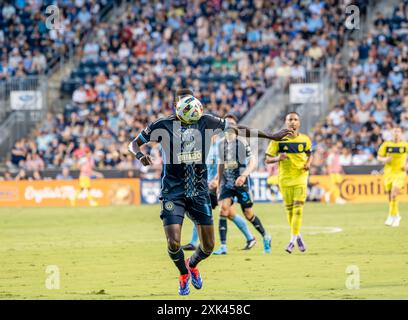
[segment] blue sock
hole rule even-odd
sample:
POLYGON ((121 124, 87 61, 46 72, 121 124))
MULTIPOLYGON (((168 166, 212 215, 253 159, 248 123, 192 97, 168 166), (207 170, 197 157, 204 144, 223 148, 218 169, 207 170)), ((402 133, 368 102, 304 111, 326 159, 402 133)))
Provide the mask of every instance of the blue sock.
POLYGON ((194 245, 197 245, 198 241, 198 234, 196 226, 194 224, 192 231, 192 237, 190 243, 194 245))
POLYGON ((246 237, 247 241, 254 239, 254 237, 250 231, 246 222, 241 216, 237 215, 232 220, 244 235, 246 237))

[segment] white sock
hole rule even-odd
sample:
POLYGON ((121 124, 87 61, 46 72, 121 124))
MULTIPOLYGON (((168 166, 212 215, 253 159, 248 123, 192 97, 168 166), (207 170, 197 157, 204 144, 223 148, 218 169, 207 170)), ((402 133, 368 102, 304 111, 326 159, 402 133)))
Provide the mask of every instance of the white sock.
POLYGON ((291 237, 291 238, 290 242, 295 243, 297 239, 297 236, 292 234, 291 237))

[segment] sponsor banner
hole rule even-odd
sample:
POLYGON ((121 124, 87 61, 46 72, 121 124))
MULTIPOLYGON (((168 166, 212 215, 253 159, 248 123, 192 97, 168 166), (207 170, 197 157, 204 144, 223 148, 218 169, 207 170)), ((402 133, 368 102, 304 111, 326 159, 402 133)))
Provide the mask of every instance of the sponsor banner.
POLYGON ((268 173, 260 173, 256 172, 251 175, 250 186, 254 201, 255 202, 270 202, 272 201, 272 197, 270 189, 267 183, 267 180, 269 176, 268 173))
POLYGON ((10 102, 12 110, 38 110, 42 109, 42 95, 41 91, 22 90, 20 91, 11 91, 10 96, 10 102))
POLYGON ((289 95, 290 103, 294 104, 317 103, 322 102, 322 94, 321 84, 317 83, 302 83, 300 84, 290 84, 289 91, 289 95))
MULTIPOLYGON (((384 187, 384 180, 382 175, 341 175, 331 176, 325 175, 323 176, 311 176, 309 181, 312 185, 317 183, 321 187, 327 192, 332 193, 334 188, 339 188, 341 198, 348 202, 358 203, 377 202, 381 202, 388 201, 384 187)), ((408 201, 408 177, 399 197, 400 201, 408 201)))
MULTIPOLYGON (((78 206, 90 206, 86 191, 79 192, 79 180, 62 181, 62 180, 48 180, 46 181, 10 181, 0 182, 0 207, 35 207, 58 206, 70 206, 74 195, 78 193, 76 204, 78 206)), ((91 181, 91 186, 90 193, 93 199, 101 206, 112 205, 135 205, 140 204, 140 183, 139 179, 96 179, 91 181)))

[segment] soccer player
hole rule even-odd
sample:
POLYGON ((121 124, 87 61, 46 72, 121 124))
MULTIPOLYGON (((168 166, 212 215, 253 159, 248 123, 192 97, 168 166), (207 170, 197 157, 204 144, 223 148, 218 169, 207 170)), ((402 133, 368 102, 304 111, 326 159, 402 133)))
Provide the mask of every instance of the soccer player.
POLYGON ((79 163, 80 171, 79 180, 79 184, 80 190, 76 190, 74 195, 71 201, 71 206, 75 206, 79 195, 82 191, 85 192, 90 206, 97 206, 98 204, 93 198, 90 191, 91 187, 91 177, 93 172, 94 162, 92 155, 92 150, 87 150, 84 157, 80 158, 79 163))
POLYGON ((276 142, 272 141, 269 145, 266 152, 266 163, 279 163, 279 187, 281 191, 287 215, 288 222, 291 229, 291 236, 290 241, 286 248, 287 253, 292 253, 296 242, 301 252, 306 252, 306 247, 300 233, 303 214, 303 209, 307 194, 307 183, 311 161, 312 161, 311 148, 311 142, 308 136, 299 132, 300 125, 300 116, 295 112, 289 112, 285 118, 285 124, 287 128, 291 129, 295 132, 289 135, 281 141, 276 142))
MULTIPOLYGON (((225 137, 220 141, 218 154, 220 158, 218 166, 219 199, 221 208, 220 212, 219 229, 221 243, 221 247, 213 254, 227 254, 226 236, 227 234, 227 220, 231 216, 231 207, 236 197, 247 220, 251 222, 264 239, 264 249, 265 253, 270 253, 271 245, 271 237, 265 230, 259 218, 253 213, 253 203, 249 185, 249 176, 256 167, 256 161, 252 154, 250 147, 246 140, 238 137, 234 130, 227 130, 225 137)), ((256 241, 252 234, 247 237, 247 245, 245 249, 250 249, 255 245, 256 241)), ((237 118, 230 114, 225 117, 230 124, 237 125, 237 118)))
MULTIPOLYGON (((217 206, 218 204, 216 191, 217 187, 216 183, 217 183, 216 177, 217 173, 217 135, 213 136, 207 159, 207 177, 208 181, 209 193, 211 204, 213 211, 217 206)), ((192 232, 192 236, 190 242, 182 247, 183 250, 190 251, 196 250, 198 245, 198 234, 197 229, 195 225, 193 225, 192 232)))
MULTIPOLYGON (((168 254, 180 272, 179 285, 179 295, 189 295, 189 283, 190 277, 193 285, 197 289, 201 289, 203 282, 197 266, 199 262, 209 257, 213 251, 214 243, 214 234, 213 221, 207 179, 207 169, 205 161, 210 143, 205 141, 211 131, 216 134, 218 130, 225 130, 229 128, 242 131, 248 136, 255 136, 279 141, 293 130, 282 130, 274 134, 269 134, 262 131, 241 126, 231 126, 227 120, 207 114, 201 115, 197 121, 190 123, 180 120, 180 116, 177 112, 169 117, 159 119, 147 126, 129 145, 129 149, 144 166, 150 165, 152 161, 149 155, 143 153, 139 147, 154 140, 162 145, 163 165, 161 184, 161 218, 163 222, 164 230, 167 240, 168 254), (200 241, 200 245, 190 258, 184 261, 184 253, 181 247, 181 232, 184 216, 186 211, 196 225, 200 241), (201 137, 197 137, 198 132, 201 137)), ((175 94, 183 99, 179 103, 179 106, 185 104, 184 111, 191 110, 196 114, 197 105, 202 106, 189 90, 182 89, 175 94)))
POLYGON ((406 176, 407 165, 406 161, 408 150, 408 142, 401 141, 402 135, 402 128, 396 126, 393 130, 393 137, 392 141, 385 141, 380 147, 378 153, 378 160, 384 164, 384 178, 385 190, 388 194, 389 204, 389 212, 388 217, 385 222, 385 225, 394 227, 398 227, 401 219, 398 206, 398 197, 400 190, 404 184, 406 176))
MULTIPOLYGON (((207 160, 208 179, 209 193, 211 201, 211 205, 213 210, 217 207, 218 203, 217 197, 218 177, 217 179, 218 159, 218 145, 217 136, 213 136, 212 143, 209 152, 207 160)), ((240 216, 235 214, 233 206, 230 206, 230 212, 228 217, 240 230, 246 238, 247 242, 243 250, 248 250, 252 248, 256 243, 255 237, 253 236, 248 227, 245 220, 240 216)), ((196 250, 198 243, 198 235, 196 226, 194 225, 192 229, 192 237, 190 241, 187 245, 182 246, 182 250, 196 250)), ((215 251, 214 254, 218 254, 215 251)))

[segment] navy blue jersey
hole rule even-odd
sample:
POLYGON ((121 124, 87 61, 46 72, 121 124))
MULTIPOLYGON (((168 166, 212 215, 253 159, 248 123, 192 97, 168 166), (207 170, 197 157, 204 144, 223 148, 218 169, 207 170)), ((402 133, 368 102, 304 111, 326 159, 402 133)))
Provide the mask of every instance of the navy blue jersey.
MULTIPOLYGON (((220 141, 218 146, 219 150, 219 163, 224 163, 224 168, 223 173, 221 179, 221 188, 234 188, 236 179, 241 175, 246 168, 249 160, 252 156, 252 153, 249 145, 246 140, 238 137, 237 137, 229 141, 225 137, 220 141)), ((244 185, 247 185, 247 180, 244 185)))
POLYGON ((204 114, 197 123, 187 125, 182 123, 175 115, 160 119, 150 124, 137 136, 145 143, 152 141, 161 143, 163 162, 161 193, 162 198, 169 200, 183 198, 185 197, 190 198, 208 194, 206 158, 208 154, 211 143, 211 137, 227 127, 227 121, 218 117, 208 114, 204 114))

